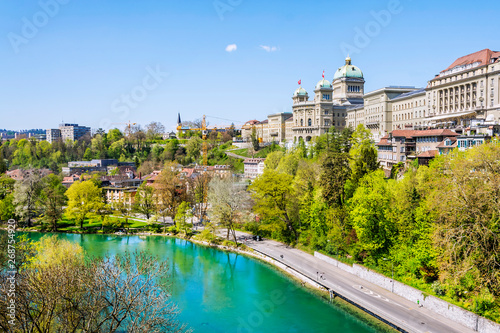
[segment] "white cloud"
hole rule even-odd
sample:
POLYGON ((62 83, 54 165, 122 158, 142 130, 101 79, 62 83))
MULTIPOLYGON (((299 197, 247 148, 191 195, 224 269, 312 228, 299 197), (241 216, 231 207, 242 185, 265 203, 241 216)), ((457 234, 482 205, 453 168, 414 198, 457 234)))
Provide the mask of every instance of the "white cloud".
POLYGON ((279 49, 275 46, 272 46, 260 45, 260 48, 266 51, 267 52, 274 52, 278 50, 279 49))
POLYGON ((237 45, 235 44, 232 44, 228 45, 225 49, 226 52, 232 52, 237 50, 237 45))

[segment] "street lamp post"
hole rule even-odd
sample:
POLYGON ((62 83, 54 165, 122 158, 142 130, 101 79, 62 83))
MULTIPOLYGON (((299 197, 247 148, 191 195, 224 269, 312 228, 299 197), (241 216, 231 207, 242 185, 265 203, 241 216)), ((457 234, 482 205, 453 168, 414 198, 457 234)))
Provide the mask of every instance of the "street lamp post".
MULTIPOLYGON (((391 275, 392 283, 392 288, 391 292, 394 292, 394 272, 393 261, 391 260, 391 264, 392 276, 391 275)), ((384 261, 387 261, 391 259, 386 258, 383 258, 384 261)))

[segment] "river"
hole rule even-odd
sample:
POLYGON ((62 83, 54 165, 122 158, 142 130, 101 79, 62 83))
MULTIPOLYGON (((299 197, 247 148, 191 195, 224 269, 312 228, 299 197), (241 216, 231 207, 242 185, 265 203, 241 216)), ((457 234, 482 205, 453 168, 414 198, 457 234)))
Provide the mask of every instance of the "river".
MULTIPOLYGON (((197 332, 217 333, 230 332, 246 333, 283 332, 348 332, 352 333, 367 332, 378 332, 361 320, 309 292, 280 272, 264 263, 244 256, 197 245, 181 239, 159 236, 124 236, 65 234, 56 234, 61 238, 78 243, 92 256, 114 255, 126 251, 145 250, 169 262, 172 285, 172 298, 182 312, 179 316, 180 321, 186 323, 197 332)), ((36 240, 47 234, 37 233, 27 233, 31 239, 36 240)))

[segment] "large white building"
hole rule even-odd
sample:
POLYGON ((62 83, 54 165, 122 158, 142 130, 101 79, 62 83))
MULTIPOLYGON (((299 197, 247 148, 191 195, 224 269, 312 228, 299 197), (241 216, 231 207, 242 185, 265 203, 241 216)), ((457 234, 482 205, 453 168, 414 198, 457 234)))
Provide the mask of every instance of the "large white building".
POLYGON ((314 90, 314 96, 311 100, 307 91, 300 86, 293 94, 292 117, 287 113, 270 115, 265 121, 251 121, 243 126, 242 135, 250 136, 252 129, 256 129, 257 136, 262 142, 309 141, 334 127, 340 129, 348 125, 354 129, 361 123, 371 131, 375 143, 393 130, 420 130, 432 128, 450 128, 460 133, 470 125, 472 120, 480 121, 485 124, 500 124, 500 52, 485 49, 459 58, 429 81, 426 88, 419 88, 404 86, 391 86, 364 93, 365 80, 362 71, 352 64, 351 58, 347 57, 343 66, 338 68, 331 83, 324 78, 317 83, 314 90))
POLYGON ((348 110, 348 125, 354 128, 361 123, 371 130, 374 140, 378 142, 380 138, 394 130, 438 128, 446 128, 453 129, 460 133, 470 125, 472 120, 479 120, 486 124, 500 124, 500 52, 485 49, 459 58, 429 81, 426 89, 419 89, 408 87, 391 87, 379 89, 364 95, 364 107, 348 110))
POLYGON ((331 126, 341 129, 346 126, 346 122, 347 110, 363 104, 364 85, 365 81, 361 70, 352 64, 351 58, 347 56, 344 66, 338 68, 331 83, 324 78, 317 83, 314 90, 314 96, 311 101, 307 92, 304 88, 300 87, 294 92, 292 109, 293 113, 293 124, 292 128, 293 136, 293 141, 303 140, 307 142, 316 137, 327 132, 331 126))
POLYGON ((91 131, 91 127, 81 126, 77 124, 62 123, 64 124, 60 124, 58 129, 46 129, 46 140, 50 143, 60 140, 64 142, 68 140, 75 141, 79 139, 88 134, 90 137, 91 131))

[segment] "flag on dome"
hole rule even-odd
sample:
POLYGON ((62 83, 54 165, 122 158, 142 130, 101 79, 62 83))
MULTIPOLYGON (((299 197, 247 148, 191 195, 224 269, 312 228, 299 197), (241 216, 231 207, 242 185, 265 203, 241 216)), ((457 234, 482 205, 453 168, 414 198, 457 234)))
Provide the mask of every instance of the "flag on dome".
POLYGON ((322 77, 324 80, 325 76, 325 71, 323 71, 322 77))
POLYGON ((298 82, 299 85, 301 85, 301 78, 298 82))

